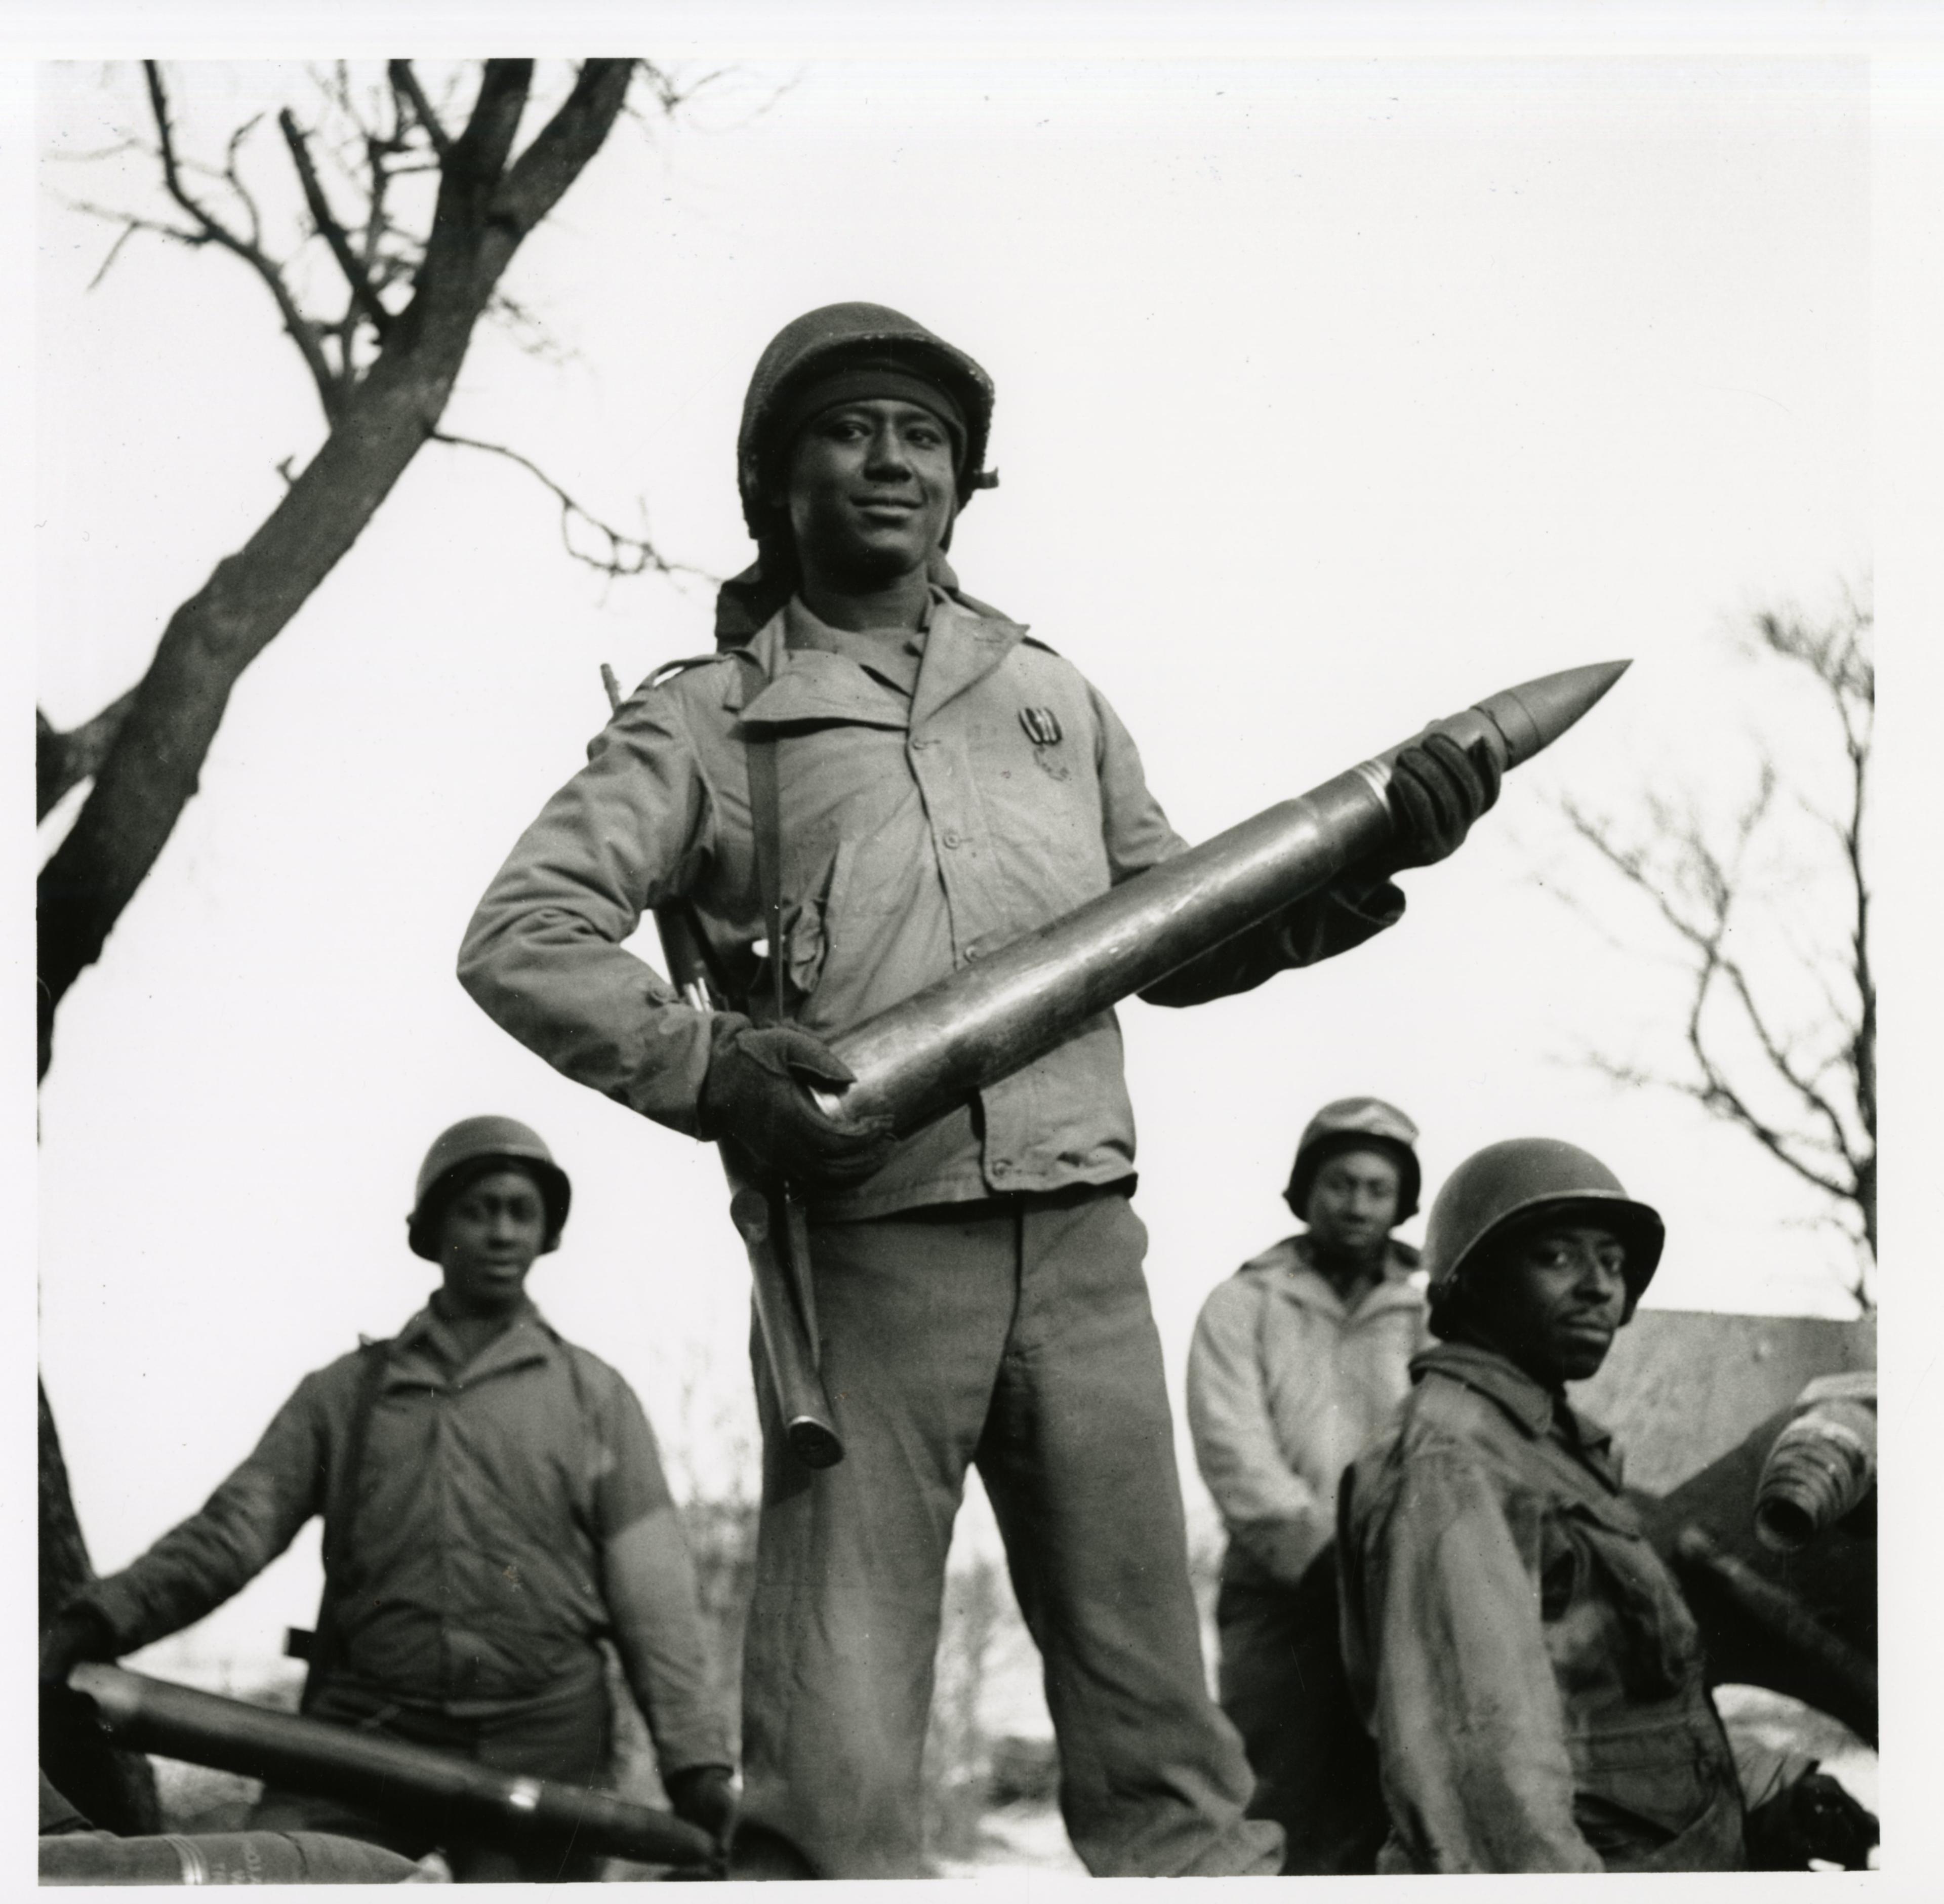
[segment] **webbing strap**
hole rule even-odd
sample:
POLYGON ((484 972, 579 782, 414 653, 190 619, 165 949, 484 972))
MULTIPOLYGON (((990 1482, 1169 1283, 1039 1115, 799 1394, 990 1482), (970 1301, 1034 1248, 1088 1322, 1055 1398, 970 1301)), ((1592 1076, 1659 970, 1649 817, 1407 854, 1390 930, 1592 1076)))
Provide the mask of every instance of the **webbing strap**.
POLYGON ((322 1558, 325 1580, 305 1690, 305 1703, 325 1680, 341 1645, 338 1608, 344 1592, 343 1573, 349 1552, 351 1526, 373 1417, 388 1370, 392 1340, 385 1340, 360 1345, 361 1367, 341 1459, 325 1512, 322 1558))
MULTIPOLYGON (((773 733, 746 734, 744 743, 749 781, 756 901, 759 915, 765 922, 774 1023, 786 1020, 782 886, 782 823, 777 737, 773 733)), ((767 684, 767 678, 758 658, 745 649, 736 652, 745 669, 746 707, 767 684)))

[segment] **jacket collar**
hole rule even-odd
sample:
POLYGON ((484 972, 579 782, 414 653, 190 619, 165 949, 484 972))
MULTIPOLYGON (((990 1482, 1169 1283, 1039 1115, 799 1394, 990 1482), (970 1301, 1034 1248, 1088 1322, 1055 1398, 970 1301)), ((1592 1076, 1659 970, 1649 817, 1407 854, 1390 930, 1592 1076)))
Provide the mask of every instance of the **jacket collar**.
POLYGON ((997 617, 981 617, 949 598, 939 604, 934 614, 911 711, 912 727, 917 728, 949 702, 995 670, 1026 635, 1025 626, 997 617))
POLYGON ((1304 1308, 1341 1321, 1361 1321, 1395 1309, 1422 1309, 1425 1299, 1410 1279, 1417 1265, 1417 1252, 1394 1241, 1389 1245, 1382 1278, 1364 1293, 1353 1309, 1346 1308, 1332 1284, 1315 1266, 1313 1247, 1306 1233, 1288 1238, 1244 1266, 1245 1271, 1262 1270, 1272 1276, 1279 1292, 1304 1308))
POLYGON ((1544 1439, 1558 1427, 1569 1429, 1577 1451, 1592 1458, 1597 1466, 1617 1469, 1610 1453, 1612 1435, 1596 1422, 1581 1414, 1503 1356, 1466 1343, 1440 1343, 1413 1357, 1409 1367, 1414 1383, 1428 1374, 1441 1374, 1492 1400, 1530 1439, 1544 1439))
POLYGON ((522 1298, 512 1324, 469 1362, 455 1337, 429 1305, 412 1316, 392 1343, 394 1370, 401 1359, 414 1351, 451 1376, 464 1371, 469 1382, 511 1368, 552 1359, 558 1338, 531 1300, 522 1298))
POLYGON ((773 726, 811 721, 844 721, 883 727, 916 729, 953 699, 995 670, 1027 632, 1024 626, 996 617, 983 617, 947 597, 935 601, 914 696, 909 703, 847 657, 820 649, 788 647, 786 613, 780 610, 743 647, 763 667, 768 684, 746 701, 745 669, 738 666, 724 683, 724 709, 740 712, 745 725, 773 726))

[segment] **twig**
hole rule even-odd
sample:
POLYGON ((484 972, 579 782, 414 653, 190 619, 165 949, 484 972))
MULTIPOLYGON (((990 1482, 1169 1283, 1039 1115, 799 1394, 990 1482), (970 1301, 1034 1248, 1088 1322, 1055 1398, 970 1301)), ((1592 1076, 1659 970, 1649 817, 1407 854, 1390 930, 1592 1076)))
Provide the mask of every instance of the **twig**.
POLYGON ((407 100, 418 123, 425 131, 441 164, 450 153, 452 141, 426 97, 409 60, 394 60, 387 63, 387 74, 395 91, 407 100))
POLYGON ((256 243, 230 230, 191 195, 182 179, 166 94, 158 63, 145 60, 143 66, 152 110, 155 121, 165 187, 172 199, 190 217, 205 239, 231 251, 249 265, 269 291, 288 333, 310 372, 328 420, 334 420, 342 405, 344 387, 325 359, 315 327, 298 309, 279 266, 256 243))
POLYGON ((504 445, 435 429, 429 436, 431 441, 494 455, 513 463, 531 474, 554 496, 560 506, 562 544, 571 557, 611 577, 626 577, 650 572, 666 574, 687 574, 710 582, 718 579, 694 567, 666 559, 648 540, 617 530, 592 513, 531 459, 504 445), (577 518, 604 539, 608 546, 606 555, 591 555, 574 546, 571 531, 577 518))
POLYGON ((352 251, 346 232, 332 214, 316 174, 305 138, 288 107, 279 112, 278 122, 296 168, 313 223, 326 242, 346 278, 355 305, 361 309, 382 343, 389 328, 391 315, 378 297, 367 274, 352 251))

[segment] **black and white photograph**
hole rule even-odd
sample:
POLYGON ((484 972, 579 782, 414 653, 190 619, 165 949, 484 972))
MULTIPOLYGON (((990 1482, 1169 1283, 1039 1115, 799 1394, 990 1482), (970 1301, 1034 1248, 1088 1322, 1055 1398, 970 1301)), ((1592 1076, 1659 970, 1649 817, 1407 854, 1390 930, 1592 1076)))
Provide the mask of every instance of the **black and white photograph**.
POLYGON ((18 884, 20 1064, 32 957, 38 1079, 12 1132, 33 1276, 20 1276, 18 1394, 35 1374, 40 1884, 1183 1878, 1795 1872, 1923 1895, 1939 1705, 1930 1503, 1936 1326, 1927 887, 1936 880, 1936 386, 1944 17, 1926 8, 709 4, 463 10, 428 3, 268 19, 227 5, 26 12, 5 48, 16 730, 35 709, 35 845, 18 884), (1896 1169, 1879 1246, 1878 1014, 1888 974, 1896 1169), (1890 1504, 1878 1564, 1879 1303, 1890 1504))

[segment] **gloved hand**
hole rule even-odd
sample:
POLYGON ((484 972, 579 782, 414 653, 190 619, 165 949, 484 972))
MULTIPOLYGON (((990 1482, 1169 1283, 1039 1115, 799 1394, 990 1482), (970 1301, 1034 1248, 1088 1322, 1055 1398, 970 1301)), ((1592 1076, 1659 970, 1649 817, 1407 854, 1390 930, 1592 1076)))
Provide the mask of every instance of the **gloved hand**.
POLYGON ((707 1832, 721 1844, 725 1841, 734 1817, 737 1801, 730 1769, 721 1765, 706 1764, 687 1767, 666 1776, 663 1781, 675 1816, 707 1832))
POLYGON ((1434 731, 1403 750, 1393 764, 1390 786, 1391 807, 1397 828, 1396 838, 1381 863, 1385 872, 1435 863, 1457 850, 1473 822, 1496 803, 1503 771, 1484 740, 1478 740, 1467 750, 1447 734, 1434 731))
POLYGON ((888 1119, 881 1117, 842 1124, 826 1116, 808 1096, 807 1085, 845 1085, 855 1075, 820 1039, 799 1029, 786 1026, 758 1027, 742 1015, 724 1013, 710 1020, 712 1047, 700 1096, 700 1123, 704 1136, 731 1140, 750 1155, 761 1169, 804 1184, 841 1186, 863 1180, 882 1167, 894 1145, 888 1119))
POLYGON ((75 1664, 87 1660, 105 1660, 114 1657, 113 1639, 98 1614, 87 1607, 69 1607, 57 1615, 41 1636, 38 1676, 42 1687, 64 1687, 69 1672, 75 1664))
POLYGON ((1746 1820, 1746 1835, 1750 1869, 1759 1870, 1804 1870, 1812 1859, 1838 1864, 1846 1869, 1866 1869, 1869 1850, 1879 1842, 1879 1822, 1834 1776, 1813 1769, 1752 1810, 1746 1820))

